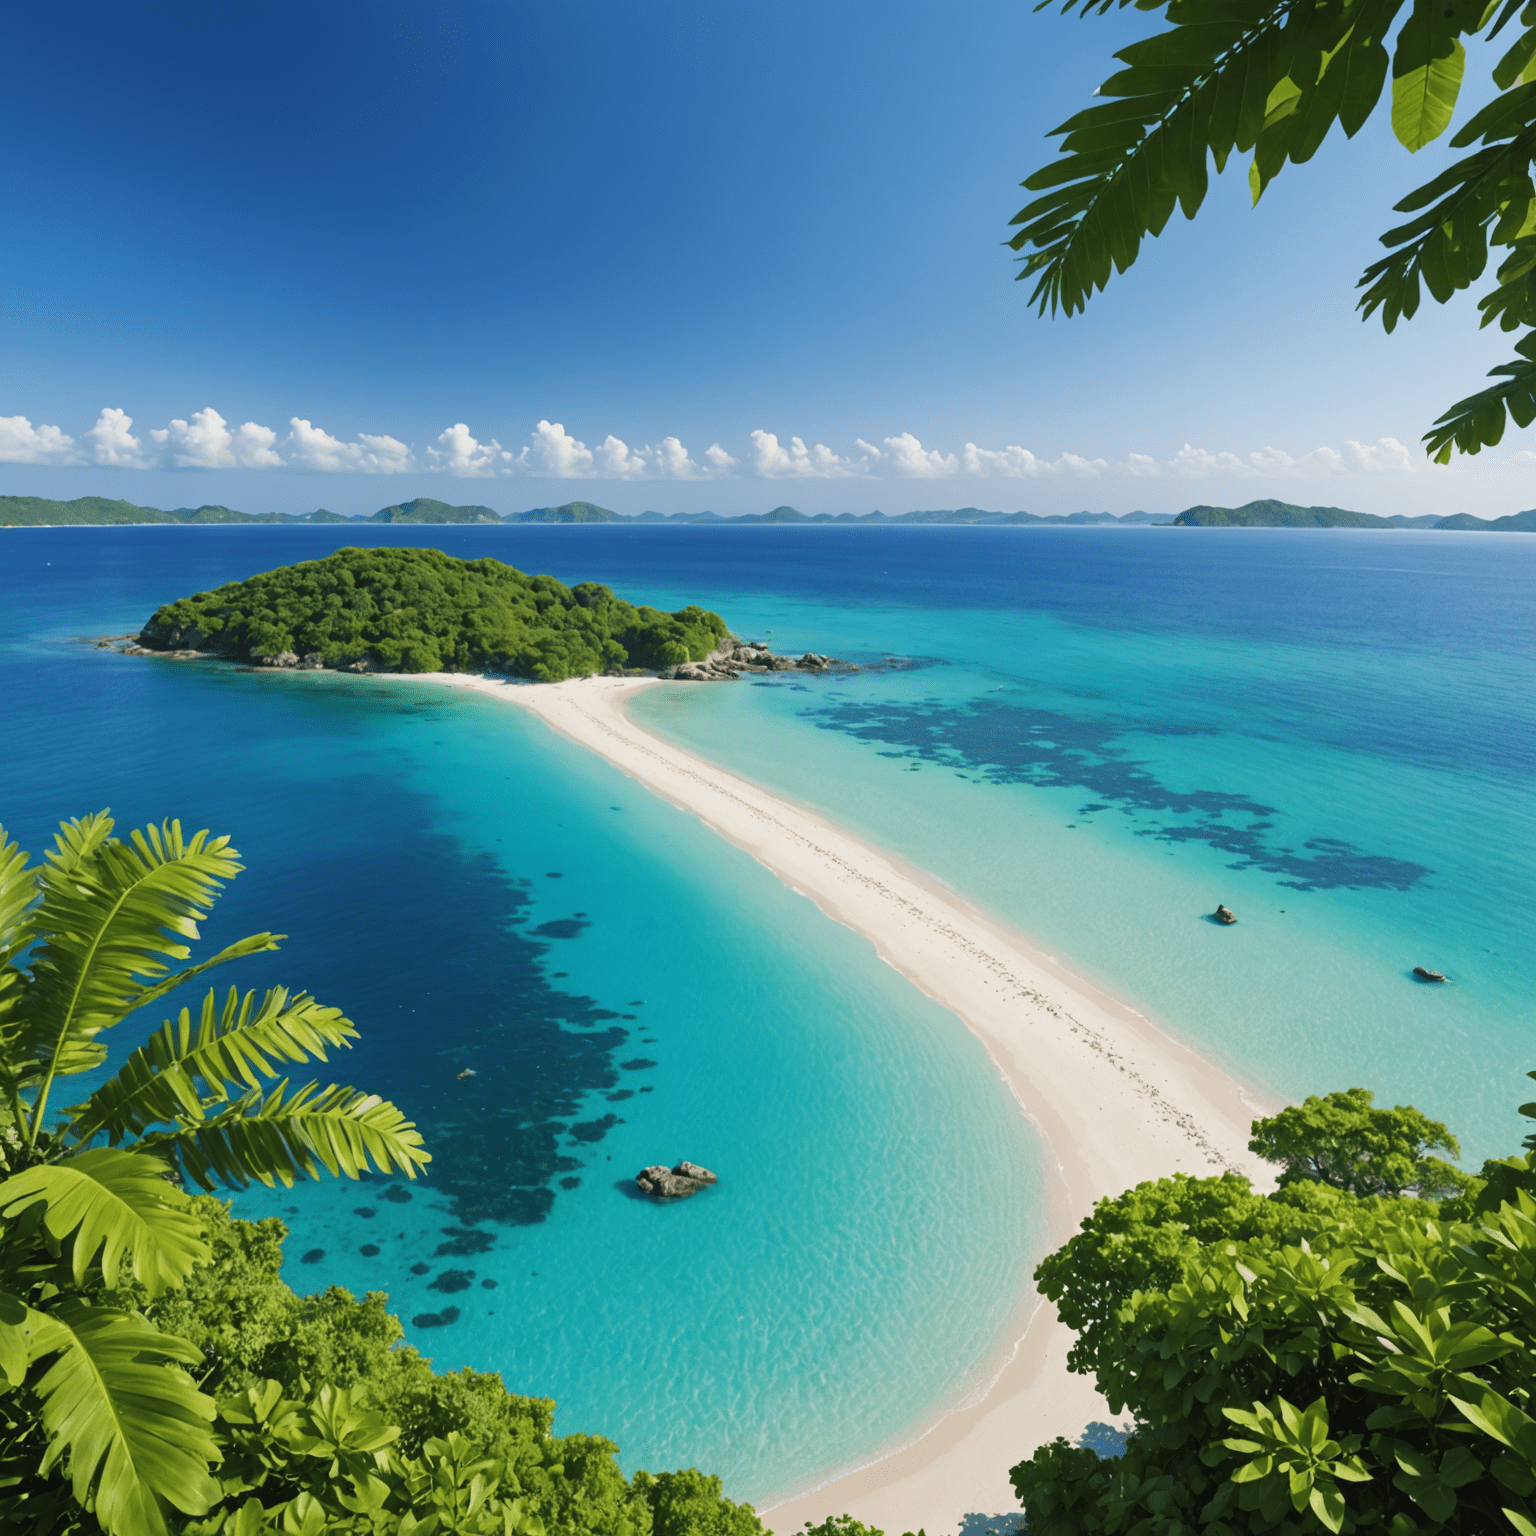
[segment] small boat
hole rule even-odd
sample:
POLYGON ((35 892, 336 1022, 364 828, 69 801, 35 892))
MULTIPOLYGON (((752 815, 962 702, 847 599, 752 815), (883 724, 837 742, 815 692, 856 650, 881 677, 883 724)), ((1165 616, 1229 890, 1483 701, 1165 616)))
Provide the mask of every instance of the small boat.
POLYGON ((1416 965, 1413 970, 1413 975, 1421 981, 1433 983, 1445 983, 1449 981, 1448 976, 1439 971, 1416 965))
POLYGON ((1212 916, 1219 923, 1223 925, 1231 925, 1237 921, 1235 913, 1224 904, 1219 904, 1212 916))
POLYGON ((476 1070, 471 1068, 466 1068, 457 1075, 458 1080, 463 1080, 471 1078, 477 1075, 476 1070))

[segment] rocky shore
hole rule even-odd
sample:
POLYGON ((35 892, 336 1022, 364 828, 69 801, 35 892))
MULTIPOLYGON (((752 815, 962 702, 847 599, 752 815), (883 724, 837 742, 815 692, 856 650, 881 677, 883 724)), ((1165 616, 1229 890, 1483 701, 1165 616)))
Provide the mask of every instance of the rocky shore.
MULTIPOLYGON (((765 644, 728 636, 714 651, 700 661, 686 662, 661 669, 655 674, 659 679, 687 681, 724 681, 738 679, 743 673, 855 671, 855 665, 821 654, 808 652, 797 658, 775 655, 765 644)), ((153 656, 176 660, 229 659, 216 650, 201 650, 205 637, 198 630, 169 630, 148 624, 140 634, 92 637, 91 642, 99 648, 115 648, 128 655, 153 656)), ((244 664, 251 667, 291 670, 333 670, 355 674, 379 673, 388 670, 367 657, 340 664, 328 664, 320 653, 302 654, 286 649, 270 655, 254 655, 244 664)))
POLYGON ((657 674, 659 678, 688 681, 718 681, 735 680, 745 673, 761 673, 797 670, 819 673, 833 669, 851 671, 858 668, 825 655, 808 652, 797 659, 773 654, 765 643, 745 641, 730 635, 717 649, 701 661, 684 663, 662 670, 657 674))

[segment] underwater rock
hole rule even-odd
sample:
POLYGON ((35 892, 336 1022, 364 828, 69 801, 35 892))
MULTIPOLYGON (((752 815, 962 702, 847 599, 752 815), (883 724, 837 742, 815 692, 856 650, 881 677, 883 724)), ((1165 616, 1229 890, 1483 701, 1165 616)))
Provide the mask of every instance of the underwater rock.
POLYGON ((322 1248, 313 1248, 305 1252, 302 1256, 300 1262, 306 1264, 317 1263, 324 1259, 325 1252, 322 1248))
POLYGON ((410 1273, 417 1276, 428 1273, 430 1270, 431 1266, 424 1262, 417 1262, 410 1266, 410 1273))
POLYGON ((377 1245, 370 1243, 361 1245, 359 1251, 362 1256, 369 1257, 376 1257, 381 1251, 377 1245))
POLYGON ((665 1200, 688 1198, 700 1190, 718 1182, 717 1175, 701 1166, 685 1160, 670 1169, 660 1165, 649 1166, 636 1175, 636 1183, 641 1192, 665 1200))
POLYGON ((450 1306, 437 1313, 416 1314, 412 1319, 413 1326, 424 1328, 444 1326, 456 1323, 461 1313, 457 1307, 450 1306))

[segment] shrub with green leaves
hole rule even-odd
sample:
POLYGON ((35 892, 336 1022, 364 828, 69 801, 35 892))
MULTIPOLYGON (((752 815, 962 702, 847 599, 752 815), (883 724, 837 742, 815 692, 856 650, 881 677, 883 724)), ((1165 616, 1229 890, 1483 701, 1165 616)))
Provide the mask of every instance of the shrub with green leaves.
MULTIPOLYGON (((1484 1166, 1483 1178, 1445 1202, 1359 1194, 1295 1178, 1270 1197, 1255 1196, 1239 1177, 1162 1179, 1101 1203, 1067 1245, 1040 1265, 1036 1280, 1079 1336, 1070 1365, 1094 1377, 1114 1412, 1131 1411, 1136 1425, 1122 1456, 1108 1459, 1059 1439, 1011 1470, 1034 1536, 1266 1536, 1270 1532, 1536 1533, 1536 1137, 1523 1155, 1484 1166)), ((1314 1117, 1314 1154, 1326 1160, 1337 1148, 1330 1116, 1314 1117)), ((1444 1128, 1400 1108, 1399 1126, 1444 1128)), ((1272 1121, 1255 1123, 1255 1142, 1270 1145, 1272 1121)), ((1369 1101, 1343 1095, 1344 1109, 1369 1109, 1369 1101)))
POLYGON ((459 560, 438 550, 413 548, 342 549, 322 559, 280 568, 161 606, 151 617, 138 638, 149 649, 193 648, 253 663, 285 653, 316 658, 323 667, 360 666, 407 673, 480 670, 550 681, 628 668, 659 668, 706 657, 728 633, 720 616, 693 605, 672 613, 627 603, 596 582, 570 588, 550 576, 531 576, 493 559, 459 560))

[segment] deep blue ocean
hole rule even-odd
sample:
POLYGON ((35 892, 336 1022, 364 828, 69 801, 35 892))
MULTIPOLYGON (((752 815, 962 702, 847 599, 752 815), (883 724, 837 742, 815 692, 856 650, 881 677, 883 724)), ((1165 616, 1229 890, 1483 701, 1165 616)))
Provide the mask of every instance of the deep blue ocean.
POLYGON ((1516 1147, 1536 1044, 1531 1008, 1536 720, 1536 539, 1521 535, 1277 530, 379 527, 0 531, 1 822, 36 852, 59 818, 110 805, 122 828, 169 816, 231 834, 248 867, 206 928, 211 944, 263 927, 289 934, 281 955, 249 961, 231 981, 299 986, 346 1010, 364 1033, 334 1075, 392 1097, 422 1125, 436 1159, 425 1182, 334 1183, 238 1196, 237 1212, 284 1216, 291 1284, 387 1290, 413 1341, 441 1365, 500 1369, 511 1389, 557 1398, 557 1428, 610 1435, 628 1467, 699 1464, 754 1501, 805 1486, 896 1441, 976 1387, 1044 1244, 1042 1150, 980 1046, 855 937, 698 824, 514 708, 425 684, 127 658, 76 638, 136 630, 158 603, 350 543, 426 545, 610 586, 633 601, 714 606, 739 634, 857 661, 860 673, 649 690, 634 707, 650 727, 843 821, 1030 933, 1064 966, 1114 992, 1273 1100, 1359 1084, 1447 1120, 1471 1164, 1516 1147), (642 1164, 687 1157, 718 1170, 720 1187, 675 1208, 633 1199, 624 1186, 642 1164), (1417 985, 1416 964, 1448 971, 1453 986, 1417 985), (1230 930, 1204 919, 1219 900, 1239 912, 1230 930))

